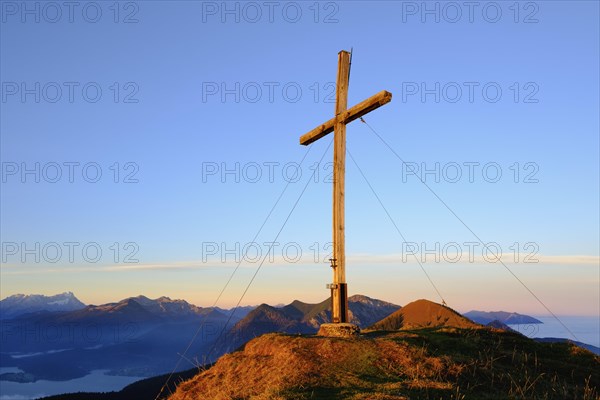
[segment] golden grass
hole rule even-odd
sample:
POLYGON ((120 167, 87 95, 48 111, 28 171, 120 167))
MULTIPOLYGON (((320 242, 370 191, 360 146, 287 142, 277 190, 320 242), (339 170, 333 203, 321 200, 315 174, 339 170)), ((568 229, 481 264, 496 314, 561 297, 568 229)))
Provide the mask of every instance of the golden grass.
POLYGON ((450 383, 437 381, 460 370, 460 366, 454 365, 448 358, 428 356, 422 348, 416 348, 404 343, 386 339, 355 338, 351 339, 296 336, 269 334, 249 342, 242 351, 223 356, 216 365, 200 374, 194 379, 181 385, 171 400, 212 399, 281 399, 287 388, 321 388, 325 391, 350 387, 369 394, 360 393, 348 398, 357 399, 405 399, 406 396, 390 394, 408 387, 452 388, 450 383), (383 385, 383 381, 395 383, 395 385, 383 385))
POLYGON ((181 385, 170 400, 185 400, 210 399, 221 400, 338 399, 351 400, 462 399, 561 399, 566 398, 597 399, 600 364, 599 358, 584 350, 576 350, 570 345, 542 345, 515 334, 483 329, 455 329, 442 328, 410 331, 374 332, 354 338, 342 338, 273 334, 268 334, 248 342, 242 350, 222 357, 214 366, 181 385))

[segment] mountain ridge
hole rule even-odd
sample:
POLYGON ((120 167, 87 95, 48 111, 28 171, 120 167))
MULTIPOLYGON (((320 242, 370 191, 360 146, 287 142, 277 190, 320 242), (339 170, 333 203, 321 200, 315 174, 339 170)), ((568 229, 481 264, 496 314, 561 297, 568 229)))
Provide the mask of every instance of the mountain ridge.
POLYGON ((521 324, 542 324, 543 322, 533 317, 515 312, 497 311, 483 311, 473 310, 462 314, 475 322, 485 325, 495 320, 508 325, 521 324))
MULTIPOLYGON (((0 319, 9 319, 25 313, 45 311, 71 311, 86 308, 86 304, 77 299, 73 292, 68 291, 63 293, 48 296, 37 294, 15 294, 0 300, 0 319), (34 310, 22 313, 11 310, 17 302, 35 298, 48 299, 46 304, 34 310), (75 305, 73 308, 60 309, 59 307, 69 302, 65 297, 71 297, 75 305)), ((508 324, 541 324, 541 321, 531 316, 515 312, 499 311, 484 311, 472 310, 461 314, 475 322, 485 325, 495 320, 508 324)), ((89 304, 89 306, 99 307, 117 304, 126 300, 132 299, 145 306, 152 302, 156 302, 161 304, 170 303, 173 309, 178 306, 185 310, 186 306, 191 310, 195 309, 197 313, 209 312, 205 310, 213 309, 225 314, 234 310, 220 307, 204 307, 198 306, 181 299, 174 300, 167 296, 162 296, 152 299, 144 295, 138 295, 125 298, 115 302, 110 302, 97 305, 89 304)), ((258 306, 239 306, 236 310, 234 317, 241 319, 258 306)), ((306 306, 311 307, 315 305, 298 300, 294 300, 291 304, 279 304, 272 307, 281 308, 298 305, 301 307, 306 306)), ((349 300, 357 303, 361 301, 368 302, 369 297, 359 294, 350 296, 349 300)), ((327 309, 328 299, 320 303, 324 307, 319 312, 327 309)), ((162 309, 163 314, 168 310, 162 309)))
POLYGON ((0 319, 10 319, 21 315, 30 314, 41 312, 53 312, 72 311, 84 308, 86 305, 78 299, 71 291, 49 296, 36 294, 27 295, 23 294, 16 294, 0 300, 0 319))
MULTIPOLYGON (((296 335, 302 331, 314 329, 311 324, 318 315, 327 317, 327 309, 330 304, 329 299, 319 303, 312 304, 296 300, 287 305, 276 307, 265 304, 258 306, 250 313, 247 321, 260 321, 259 317, 264 318, 265 325, 275 322, 281 324, 268 329, 290 329, 294 335, 283 333, 276 334, 268 333, 264 335, 257 332, 245 342, 239 343, 228 350, 237 350, 218 359, 216 364, 231 357, 235 360, 248 349, 253 347, 254 341, 277 336, 295 339, 300 338, 299 346, 292 346, 293 354, 289 354, 290 348, 284 352, 288 355, 279 358, 280 362, 289 362, 293 370, 304 371, 309 375, 301 375, 309 379, 300 383, 304 387, 315 384, 310 377, 314 372, 296 357, 300 355, 310 358, 308 366, 315 360, 339 371, 342 365, 331 363, 332 360, 345 357, 350 360, 355 360, 360 363, 378 353, 386 360, 391 356, 396 362, 400 362, 406 370, 404 376, 412 374, 420 380, 424 376, 410 367, 411 363, 418 362, 424 366, 428 381, 419 382, 424 389, 433 393, 440 393, 431 399, 449 398, 450 394, 447 389, 452 387, 458 391, 467 390, 459 385, 458 375, 446 375, 447 381, 436 381, 444 369, 450 371, 465 360, 466 353, 481 369, 490 362, 480 358, 489 356, 495 359, 503 359, 516 356, 508 354, 516 348, 509 348, 511 343, 523 347, 522 357, 527 360, 529 353, 541 351, 551 358, 555 356, 559 350, 566 358, 566 354, 589 354, 586 350, 576 347, 572 342, 557 343, 555 339, 548 343, 542 343, 545 347, 537 348, 537 342, 547 342, 542 340, 531 340, 518 333, 506 331, 502 322, 492 327, 487 327, 468 321, 467 327, 461 327, 466 319, 451 309, 440 304, 421 299, 401 307, 365 296, 358 295, 350 297, 350 303, 355 309, 355 317, 360 318, 365 310, 369 310, 368 306, 380 306, 384 309, 391 305, 396 309, 381 320, 384 320, 395 314, 406 316, 407 325, 395 326, 392 332, 385 329, 373 330, 378 323, 371 324, 371 328, 364 330, 359 339, 366 347, 354 347, 356 355, 364 354, 356 360, 354 353, 335 347, 339 341, 345 344, 344 339, 325 338, 312 335, 296 335), (505 348, 497 355, 488 355, 488 346, 494 347, 493 351, 497 351, 501 345, 505 348), (313 354, 311 348, 313 342, 305 342, 304 339, 320 344, 320 350, 313 354), (424 314, 431 324, 415 318, 416 313, 424 314), (324 360, 318 358, 327 354, 332 354, 324 360), (356 311, 356 307, 367 307, 356 311), (446 318, 449 314, 453 318, 446 318), (440 369, 439 364, 445 367, 440 369), (332 348, 338 350, 331 352, 332 348), (420 324, 415 326, 415 321, 420 324)), ((118 351, 130 354, 135 363, 126 368, 121 364, 121 370, 138 372, 151 360, 161 359, 159 349, 167 347, 178 351, 189 342, 191 334, 198 325, 193 322, 189 329, 182 329, 182 325, 178 323, 157 327, 141 336, 144 341, 132 345, 140 354, 130 353, 130 348, 121 346, 118 351), (178 334, 180 339, 176 346, 169 345, 165 340, 176 338, 178 334), (149 353, 147 343, 157 343, 157 347, 149 353), (152 337, 153 341, 147 342, 152 337)), ((410 386, 397 381, 384 383, 395 388, 391 391, 398 397, 387 397, 389 393, 379 393, 379 387, 372 388, 370 378, 366 382, 362 382, 366 391, 357 398, 350 387, 314 387, 315 392, 324 395, 318 398, 379 399, 405 399, 404 394, 421 398, 410 386), (376 393, 379 397, 367 397, 372 393, 376 393)), ((135 392, 157 394, 151 390, 161 380, 157 378, 136 384, 126 391, 109 394, 63 395, 55 398, 68 400, 91 399, 118 399, 129 398, 135 392)), ((117 303, 112 303, 106 308, 115 309, 139 308, 146 301, 171 304, 172 300, 167 298, 160 298, 153 300, 137 296, 117 303)), ((199 347, 195 345, 187 355, 194 360, 194 355, 205 354, 208 350, 212 351, 215 358, 205 359, 197 359, 196 362, 210 362, 223 353, 223 348, 206 341, 199 347)), ((386 375, 382 379, 388 379, 391 373, 399 373, 396 369, 391 371, 377 363, 369 362, 354 372, 359 380, 364 373, 375 369, 386 375)), ((278 346, 267 341, 263 343, 261 353, 253 354, 264 361, 274 356, 278 346)), ((256 364, 257 368, 265 374, 278 372, 269 370, 270 365, 256 364)), ((284 398, 302 398, 293 387, 281 389, 294 396, 284 398)), ((109 348, 101 351, 110 359, 116 353, 109 348)), ((221 374, 218 368, 213 370, 225 381, 230 378, 221 374)), ((136 400, 154 399, 154 397, 140 397, 136 395, 136 400)), ((237 372, 246 365, 237 363, 237 372)), ((333 376, 333 380, 344 380, 345 378, 333 376)), ((244 386, 251 387, 255 384, 246 382, 244 386)), ((229 371, 231 365, 221 372, 229 371)), ((320 371, 321 366, 317 366, 315 370, 320 371)), ((174 358, 167 362, 173 364, 174 358)), ((226 320, 225 314, 219 313, 226 320)), ((477 375, 478 370, 471 371, 477 375)), ((256 380, 264 378, 255 376, 256 380)), ((242 375, 249 374, 246 370, 242 375)))
MULTIPOLYGON (((267 304, 261 304, 233 326, 228 332, 224 339, 217 344, 222 353, 234 350, 249 340, 266 333, 279 332, 293 334, 316 334, 321 324, 331 321, 331 303, 329 298, 321 302, 313 304, 295 300, 281 308, 271 306, 267 304)), ((381 319, 399 309, 400 306, 380 300, 361 295, 349 296, 349 317, 351 322, 363 328, 381 319)))

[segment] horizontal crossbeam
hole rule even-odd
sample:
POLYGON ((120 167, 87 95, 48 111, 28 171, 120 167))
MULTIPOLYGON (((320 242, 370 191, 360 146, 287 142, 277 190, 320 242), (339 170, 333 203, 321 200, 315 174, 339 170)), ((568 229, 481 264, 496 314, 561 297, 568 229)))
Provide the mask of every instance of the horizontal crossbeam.
POLYGON ((300 145, 307 145, 333 132, 336 121, 340 120, 345 124, 349 123, 378 108, 390 102, 392 98, 392 94, 384 90, 359 103, 343 112, 338 116, 329 120, 323 124, 300 137, 300 145))

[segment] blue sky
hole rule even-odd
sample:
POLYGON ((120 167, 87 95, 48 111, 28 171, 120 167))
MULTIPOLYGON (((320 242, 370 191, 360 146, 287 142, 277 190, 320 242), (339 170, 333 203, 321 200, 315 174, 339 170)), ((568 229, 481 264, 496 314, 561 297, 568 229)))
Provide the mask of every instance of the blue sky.
MULTIPOLYGON (((308 149, 298 144, 298 137, 333 116, 332 91, 338 50, 354 48, 349 93, 350 106, 384 89, 394 93, 392 102, 366 116, 367 121, 407 163, 438 172, 420 176, 484 242, 497 242, 507 266, 557 314, 599 315, 599 44, 598 3, 593 1, 477 2, 471 10, 461 2, 242 2, 150 1, 117 3, 87 1, 71 11, 42 3, 2 2, 1 69, 2 244, 1 294, 74 292, 85 302, 100 303, 140 294, 183 298, 200 305, 211 305, 236 265, 235 258, 252 239, 295 170, 303 172, 298 182, 291 183, 256 241, 263 256, 326 149, 332 135, 314 143, 301 167, 297 165, 308 149), (529 252, 537 263, 523 262, 529 252), (24 168, 40 171, 22 175, 24 168)), ((449 305, 457 309, 505 309, 542 314, 547 312, 501 265, 484 260, 479 245, 469 261, 468 245, 476 239, 363 123, 357 121, 348 126, 348 147, 408 242, 418 245, 416 253, 449 305), (424 249, 434 249, 441 260, 436 262, 424 249), (457 251, 463 255, 458 263, 449 262, 457 251)), ((347 161, 346 201, 348 278, 351 291, 403 304, 418 298, 439 299, 351 160, 347 161)), ((331 184, 326 181, 330 166, 322 164, 277 240, 273 260, 265 263, 242 303, 249 304, 323 300, 331 276, 325 260, 330 239, 331 184)), ((219 305, 234 306, 260 262, 243 262, 219 305)), ((333 159, 329 149, 323 162, 333 159)))

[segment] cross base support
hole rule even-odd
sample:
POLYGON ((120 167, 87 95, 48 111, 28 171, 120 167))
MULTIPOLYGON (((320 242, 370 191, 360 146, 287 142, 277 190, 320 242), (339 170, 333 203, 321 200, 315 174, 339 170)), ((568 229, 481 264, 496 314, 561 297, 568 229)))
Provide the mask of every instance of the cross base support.
POLYGON ((320 328, 317 334, 318 336, 337 337, 357 337, 360 333, 360 328, 356 325, 349 323, 325 323, 321 324, 320 328))

